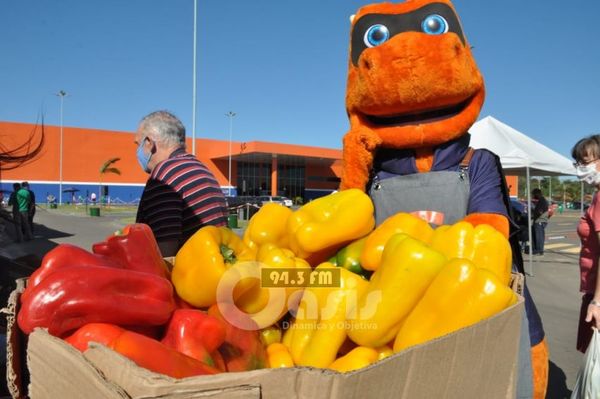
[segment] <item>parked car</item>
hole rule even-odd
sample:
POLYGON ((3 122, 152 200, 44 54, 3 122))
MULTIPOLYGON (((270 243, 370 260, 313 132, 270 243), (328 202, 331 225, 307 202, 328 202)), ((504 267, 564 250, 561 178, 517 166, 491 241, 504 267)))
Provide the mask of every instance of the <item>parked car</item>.
POLYGON ((286 197, 280 196, 261 196, 260 195, 259 200, 263 205, 267 203, 278 203, 287 207, 291 207, 293 204, 292 200, 286 197))
MULTIPOLYGON (((573 201, 571 204, 571 209, 575 209, 577 210, 581 209, 581 202, 579 201, 573 201)), ((584 202, 584 211, 587 210, 588 207, 589 209, 590 203, 588 203, 584 202)))
POLYGON ((262 201, 258 197, 254 196, 225 196, 226 202, 228 208, 239 208, 240 206, 244 206, 249 205, 249 206, 258 208, 262 205, 262 201))

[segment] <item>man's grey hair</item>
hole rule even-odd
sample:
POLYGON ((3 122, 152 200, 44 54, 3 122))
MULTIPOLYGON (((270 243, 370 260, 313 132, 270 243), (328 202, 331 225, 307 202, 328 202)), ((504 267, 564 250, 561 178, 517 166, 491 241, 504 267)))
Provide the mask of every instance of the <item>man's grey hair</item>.
POLYGON ((170 146, 180 146, 185 148, 185 128, 180 120, 174 115, 168 111, 164 110, 159 110, 149 114, 142 119, 140 123, 140 129, 150 136, 154 140, 160 143, 170 146))

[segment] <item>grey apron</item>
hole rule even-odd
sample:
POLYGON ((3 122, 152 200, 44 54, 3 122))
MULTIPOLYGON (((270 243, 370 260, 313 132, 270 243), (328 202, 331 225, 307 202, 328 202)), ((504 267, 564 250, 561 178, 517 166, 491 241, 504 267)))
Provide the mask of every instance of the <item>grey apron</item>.
MULTIPOLYGON (((373 179, 369 193, 375 207, 376 224, 380 225, 385 219, 399 212, 413 213, 434 225, 453 224, 464 218, 467 211, 470 192, 470 183, 468 173, 468 166, 469 158, 466 163, 461 163, 458 171, 438 171, 397 176, 380 180, 377 176, 373 179)), ((530 353, 530 343, 527 317, 523 311, 520 333, 520 343, 518 365, 517 398, 531 398, 533 394, 532 367, 530 353)))
POLYGON ((376 176, 373 180, 369 191, 369 195, 374 203, 375 209, 376 224, 380 225, 385 219, 399 212, 413 213, 423 218, 434 225, 453 224, 464 218, 467 210, 470 192, 470 185, 467 168, 461 166, 459 171, 438 171, 398 176, 380 180, 376 176))

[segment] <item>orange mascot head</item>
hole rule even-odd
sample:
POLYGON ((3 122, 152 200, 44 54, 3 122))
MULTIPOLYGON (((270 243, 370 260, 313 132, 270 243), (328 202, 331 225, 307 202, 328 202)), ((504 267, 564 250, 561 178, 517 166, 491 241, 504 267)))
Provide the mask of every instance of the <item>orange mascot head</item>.
POLYGON ((347 84, 346 105, 351 127, 344 139, 344 167, 341 188, 366 188, 376 148, 415 149, 419 171, 428 171, 431 166, 434 147, 464 135, 476 120, 484 102, 484 85, 483 78, 475 62, 452 4, 445 0, 408 0, 398 4, 385 3, 369 5, 361 8, 352 20, 349 67, 347 84))

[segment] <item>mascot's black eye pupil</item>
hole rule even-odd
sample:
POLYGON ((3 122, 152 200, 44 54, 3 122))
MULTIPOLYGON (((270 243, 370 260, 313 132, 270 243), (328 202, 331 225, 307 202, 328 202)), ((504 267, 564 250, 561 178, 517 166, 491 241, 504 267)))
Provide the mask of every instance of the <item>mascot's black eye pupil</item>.
POLYGON ((384 33, 381 32, 381 30, 376 30, 378 31, 374 31, 372 35, 372 39, 376 42, 377 42, 381 41, 385 36, 384 33))
POLYGON ((428 16, 423 20, 422 25, 422 31, 427 34, 436 35, 442 34, 448 32, 448 24, 446 20, 441 16, 437 14, 433 14, 428 16))
POLYGON ((367 47, 374 47, 379 45, 383 43, 389 39, 390 34, 388 29, 385 25, 377 24, 368 28, 365 34, 364 38, 364 42, 367 47))

